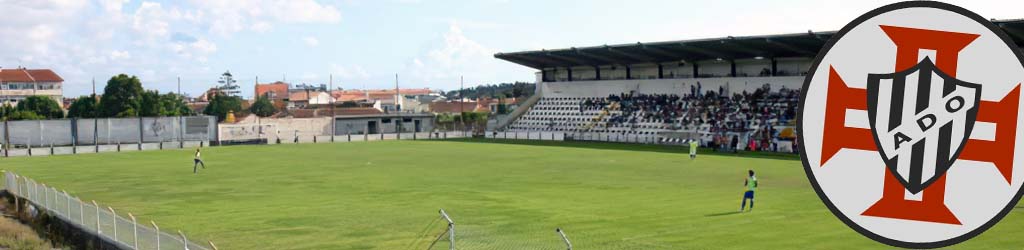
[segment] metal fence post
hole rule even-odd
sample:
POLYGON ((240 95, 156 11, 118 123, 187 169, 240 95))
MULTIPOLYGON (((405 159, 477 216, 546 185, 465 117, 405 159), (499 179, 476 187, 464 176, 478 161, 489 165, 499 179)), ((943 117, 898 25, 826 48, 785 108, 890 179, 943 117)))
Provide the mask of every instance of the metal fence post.
POLYGON ((178 231, 179 235, 182 237, 184 245, 184 250, 189 250, 188 245, 188 241, 186 236, 179 230, 178 231))
POLYGON ((3 145, 4 155, 4 157, 9 157, 10 140, 9 135, 9 128, 8 123, 10 122, 6 120, 3 122, 4 126, 4 137, 5 141, 3 145))
POLYGON ((108 206, 109 211, 112 213, 113 237, 115 243, 118 242, 117 235, 117 216, 115 210, 111 207, 108 206))
POLYGON ((564 231, 559 228, 556 228, 556 232, 560 235, 567 247, 567 250, 572 250, 573 248, 570 241, 564 233, 564 231))
POLYGON ((67 205, 67 213, 65 214, 68 218, 69 221, 73 221, 72 217, 71 216, 71 199, 69 195, 67 194, 66 190, 62 190, 65 196, 67 205))
POLYGON ((17 194, 13 196, 13 197, 15 201, 15 210, 16 214, 21 212, 21 208, 19 200, 19 196, 24 197, 25 194, 22 191, 21 185, 18 184, 18 176, 13 174, 14 178, 14 183, 16 190, 17 194))
POLYGON ((139 130, 139 138, 137 146, 138 146, 138 150, 142 151, 142 146, 144 139, 144 126, 143 117, 140 116, 138 119, 139 130))
POLYGON ((178 135, 179 148, 184 148, 183 133, 184 135, 184 121, 182 117, 180 115, 178 118, 178 135))
POLYGON ((443 209, 440 209, 439 212, 443 219, 444 219, 448 221, 448 229, 450 245, 449 245, 450 250, 455 250, 455 229, 454 222, 443 209))
POLYGON ((60 215, 61 213, 57 205, 59 192, 54 188, 56 187, 50 187, 50 191, 51 189, 53 193, 52 198, 54 199, 50 205, 50 209, 53 210, 54 214, 60 215))
POLYGON ((100 220, 100 209, 101 209, 98 205, 95 200, 92 200, 92 204, 94 205, 96 212, 96 220, 95 218, 96 224, 96 228, 97 236, 101 235, 102 234, 100 220))
POLYGON ((32 196, 34 185, 33 187, 31 182, 30 184, 30 179, 27 177, 22 176, 23 181, 25 184, 24 190, 26 201, 31 201, 33 196, 33 194, 32 196))
POLYGON ((81 224, 83 225, 83 229, 85 225, 84 224, 84 205, 82 201, 77 197, 75 199, 78 203, 80 206, 80 216, 81 224))
POLYGON ((156 232, 156 250, 160 250, 160 242, 161 234, 159 228, 155 222, 151 220, 151 224, 154 228, 156 232))
POLYGON ((129 217, 132 219, 133 227, 133 237, 134 249, 139 249, 138 236, 138 226, 136 218, 130 213, 128 213, 129 217))
POLYGON ((42 205, 43 205, 44 209, 49 209, 48 202, 49 204, 48 193, 49 193, 45 184, 41 184, 44 192, 42 193, 44 193, 42 205))

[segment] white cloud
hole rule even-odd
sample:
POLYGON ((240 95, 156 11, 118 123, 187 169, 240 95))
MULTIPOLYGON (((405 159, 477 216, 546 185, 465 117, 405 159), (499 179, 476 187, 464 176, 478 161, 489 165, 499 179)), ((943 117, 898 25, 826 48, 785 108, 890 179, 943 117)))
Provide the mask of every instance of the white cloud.
POLYGON ((192 43, 191 46, 193 48, 197 51, 201 53, 207 54, 215 52, 217 49, 217 45, 205 39, 200 39, 195 42, 192 43))
POLYGON ((100 5, 101 5, 106 12, 111 13, 118 13, 122 11, 123 7, 124 4, 129 2, 129 0, 99 0, 100 5))
POLYGON ((131 54, 127 51, 121 51, 115 50, 110 53, 110 56, 111 60, 118 60, 127 59, 131 58, 131 54))
MULTIPOLYGON (((224 47, 220 44, 238 32, 269 32, 276 26, 288 24, 334 24, 341 21, 341 13, 336 3, 323 3, 312 0, 254 0, 250 1, 218 0, 165 1, 149 0, 41 0, 23 1, 0 0, 0 7, 4 14, 0 27, 0 37, 19 39, 0 39, 0 67, 22 66, 53 69, 68 81, 66 92, 70 95, 76 95, 86 90, 81 84, 96 76, 98 80, 117 73, 137 74, 145 77, 144 82, 159 82, 173 79, 174 74, 193 74, 196 78, 212 72, 206 62, 224 47)), ((319 44, 315 37, 312 44, 319 44)))
POLYGON ((414 79, 430 86, 445 87, 457 86, 457 81, 460 75, 464 75, 469 79, 490 79, 489 74, 496 71, 499 66, 493 58, 493 50, 466 36, 458 23, 452 22, 440 41, 421 55, 413 58, 408 67, 414 79))
POLYGON ((272 27, 270 23, 265 21, 256 21, 250 28, 250 30, 261 33, 266 32, 272 29, 272 27))
POLYGON ((269 4, 271 9, 268 14, 278 20, 293 23, 338 23, 341 19, 341 15, 336 7, 328 5, 322 5, 312 0, 285 0, 281 1, 274 1, 269 4))
POLYGON ((135 31, 150 39, 166 38, 170 34, 169 27, 173 18, 168 11, 165 10, 160 3, 150 2, 143 2, 134 14, 133 18, 132 27, 135 31))
POLYGON ((315 47, 319 45, 320 42, 319 41, 317 38, 309 36, 305 37, 303 37, 302 40, 305 44, 311 47, 315 47))
POLYGON ((270 30, 275 22, 288 23, 338 23, 341 19, 341 13, 336 7, 326 4, 321 4, 312 0, 263 0, 245 1, 223 0, 193 0, 191 2, 203 16, 212 18, 208 22, 210 32, 225 36, 248 29, 259 32, 264 32, 270 30))
POLYGON ((349 66, 341 65, 332 62, 329 66, 329 71, 336 77, 340 79, 351 80, 365 80, 369 79, 370 75, 362 66, 356 65, 349 66))
POLYGON ((217 51, 217 45, 214 43, 204 38, 200 38, 193 41, 187 42, 187 41, 171 43, 170 47, 175 53, 183 57, 183 58, 194 59, 200 62, 206 62, 209 55, 217 51))

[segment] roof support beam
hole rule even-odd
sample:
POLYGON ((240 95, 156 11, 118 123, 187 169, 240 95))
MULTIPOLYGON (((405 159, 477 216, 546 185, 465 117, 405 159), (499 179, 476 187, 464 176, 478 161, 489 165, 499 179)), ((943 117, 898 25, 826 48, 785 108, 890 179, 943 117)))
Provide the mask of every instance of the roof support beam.
POLYGON ((541 64, 516 58, 510 57, 499 57, 499 60, 500 59, 517 64, 531 68, 538 69, 543 69, 545 66, 541 64))
POLYGON ((709 49, 686 44, 687 43, 678 43, 678 48, 700 54, 706 55, 712 57, 724 59, 733 59, 733 56, 717 51, 709 49))
POLYGON ((816 56, 817 52, 797 47, 784 42, 780 40, 771 39, 769 38, 764 39, 767 43, 775 45, 783 49, 791 51, 806 56, 816 56))
MULTIPOLYGON (((638 48, 646 52, 651 52, 658 55, 662 56, 664 58, 680 58, 683 60, 688 62, 692 60, 692 57, 684 55, 686 53, 681 53, 676 51, 668 50, 652 46, 649 46, 638 42, 638 48)), ((671 60, 658 60, 661 61, 673 61, 671 60)))
POLYGON ((727 41, 723 40, 721 43, 735 50, 755 56, 768 56, 763 50, 759 50, 753 49, 745 45, 738 41, 731 39, 727 41))
POLYGON ((554 53, 549 52, 545 55, 548 57, 555 58, 553 59, 565 62, 568 62, 569 65, 574 66, 578 66, 589 65, 591 66, 595 64, 594 62, 582 60, 577 58, 575 58, 568 56, 559 55, 554 53))
POLYGON ((619 60, 600 55, 594 53, 586 52, 582 50, 576 49, 574 49, 575 53, 582 56, 590 58, 595 60, 600 61, 601 64, 605 65, 609 65, 618 64, 622 62, 622 60, 619 60))
POLYGON ((506 54, 505 56, 511 58, 509 59, 516 60, 526 62, 539 66, 539 68, 566 66, 562 62, 550 60, 542 57, 534 56, 516 55, 512 55, 506 54))
POLYGON ((624 57, 630 58, 637 61, 644 62, 657 62, 658 60, 652 57, 634 53, 629 53, 607 46, 605 46, 606 50, 611 53, 624 57))
POLYGON ((820 41, 825 42, 828 40, 828 39, 823 36, 822 34, 813 32, 812 30, 808 30, 808 35, 809 35, 814 38, 815 38, 820 41))

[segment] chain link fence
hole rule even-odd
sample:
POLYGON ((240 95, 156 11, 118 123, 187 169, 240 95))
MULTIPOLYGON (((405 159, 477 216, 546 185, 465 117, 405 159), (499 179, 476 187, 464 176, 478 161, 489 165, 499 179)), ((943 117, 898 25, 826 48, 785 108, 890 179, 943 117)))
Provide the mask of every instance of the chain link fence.
POLYGON ((29 178, 21 176, 11 172, 4 172, 4 187, 11 194, 33 205, 36 213, 44 212, 68 223, 74 225, 88 233, 96 235, 107 241, 128 249, 152 249, 156 250, 167 249, 174 250, 178 249, 187 250, 217 250, 211 241, 208 245, 198 244, 188 240, 186 236, 180 232, 174 234, 161 231, 155 222, 140 222, 128 212, 127 217, 118 215, 114 208, 101 206, 94 201, 87 202, 70 195, 65 191, 39 183, 29 178))

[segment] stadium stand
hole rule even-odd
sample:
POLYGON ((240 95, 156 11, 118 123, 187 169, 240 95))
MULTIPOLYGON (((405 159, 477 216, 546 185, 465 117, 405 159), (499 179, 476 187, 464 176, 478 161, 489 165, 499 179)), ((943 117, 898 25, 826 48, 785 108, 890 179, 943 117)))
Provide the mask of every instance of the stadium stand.
POLYGON ((681 132, 698 135, 703 145, 729 149, 725 145, 750 149, 749 142, 756 141, 756 148, 779 148, 779 144, 793 138, 792 127, 798 109, 800 77, 751 77, 747 78, 707 78, 694 81, 666 80, 640 80, 644 83, 634 82, 630 84, 622 81, 598 82, 548 83, 541 87, 545 95, 521 116, 506 127, 506 131, 525 132, 550 132, 570 134, 589 133, 600 133, 599 138, 630 136, 651 137, 665 143, 682 143, 687 139, 698 139, 669 135, 681 132), (737 138, 736 146, 731 144, 732 136, 737 138), (791 133, 783 134, 784 129, 791 133))
MULTIPOLYGON (((659 143, 681 143, 689 139, 699 139, 702 145, 728 150, 770 150, 790 152, 796 151, 794 121, 798 110, 799 90, 815 56, 836 31, 817 32, 756 36, 748 36, 612 45, 504 53, 498 53, 494 57, 536 69, 537 88, 531 102, 525 103, 496 125, 496 130, 515 134, 517 138, 530 138, 529 133, 561 133, 568 139, 592 139, 635 142, 646 142, 638 138, 650 138, 659 143), (527 136, 517 136, 524 131, 527 136)), ((1019 46, 1024 45, 1024 20, 992 20, 995 24, 1008 33, 1019 46)))

